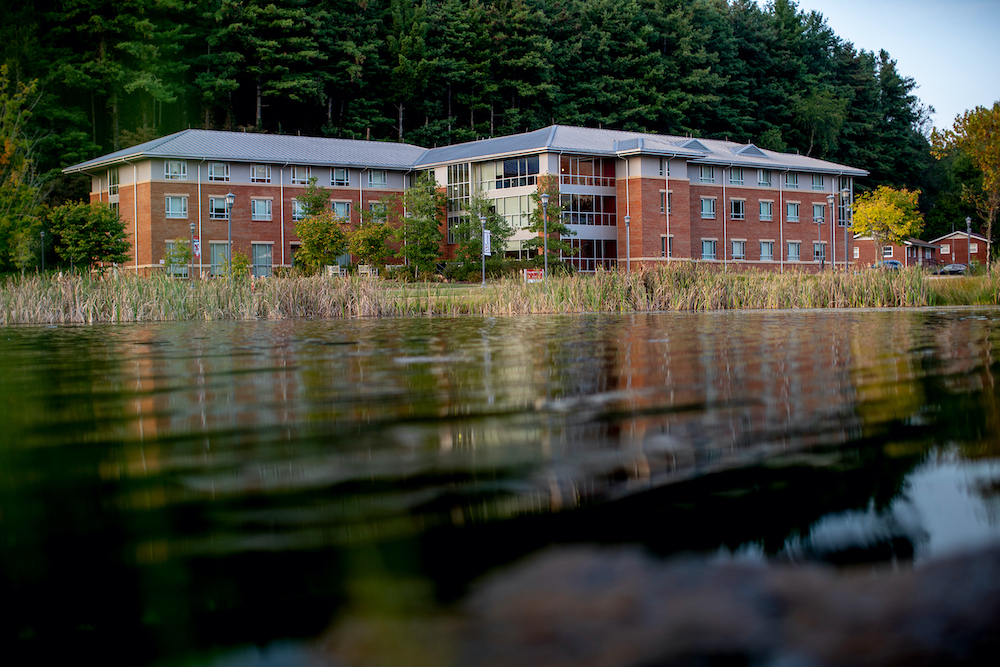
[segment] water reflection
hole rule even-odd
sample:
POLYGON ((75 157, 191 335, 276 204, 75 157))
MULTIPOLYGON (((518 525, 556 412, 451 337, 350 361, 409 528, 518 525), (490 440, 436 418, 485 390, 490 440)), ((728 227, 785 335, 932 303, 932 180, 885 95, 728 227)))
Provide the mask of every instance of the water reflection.
POLYGON ((53 643, 96 651, 113 637, 130 636, 121 663, 133 664, 235 644, 317 634, 340 609, 368 606, 398 609, 386 589, 422 591, 403 607, 456 599, 477 576, 554 542, 637 542, 662 555, 690 550, 792 560, 819 559, 842 563, 919 559, 997 537, 1000 423, 995 385, 997 318, 996 310, 659 314, 270 323, 226 323, 7 329, 0 343, 8 371, 0 377, 0 499, 4 593, 12 602, 10 646, 45 652, 53 643))

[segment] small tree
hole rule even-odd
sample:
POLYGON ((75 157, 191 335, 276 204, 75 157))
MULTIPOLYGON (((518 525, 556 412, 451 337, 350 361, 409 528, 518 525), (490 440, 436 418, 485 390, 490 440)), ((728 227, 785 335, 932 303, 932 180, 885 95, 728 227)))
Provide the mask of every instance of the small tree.
POLYGON ((57 252, 61 257, 78 265, 92 267, 99 262, 116 263, 127 262, 130 245, 126 237, 125 224, 120 218, 118 212, 102 202, 89 203, 79 202, 65 204, 55 208, 49 214, 51 227, 57 236, 55 247, 57 252))
POLYGON ((523 247, 530 250, 535 249, 544 253, 545 241, 543 234, 546 229, 549 237, 547 245, 551 263, 553 258, 558 259, 560 253, 564 256, 570 256, 576 253, 570 242, 561 237, 568 236, 575 236, 575 232, 571 230, 563 222, 557 178, 549 176, 539 178, 538 189, 530 196, 535 203, 535 209, 531 212, 529 230, 540 235, 524 242, 523 247), (541 193, 549 194, 546 217, 543 217, 543 207, 541 201, 541 193))
POLYGON ((415 272, 432 270, 441 254, 440 247, 443 236, 441 229, 445 214, 446 198, 445 194, 439 191, 433 175, 428 172, 421 175, 405 194, 404 199, 407 214, 394 236, 403 244, 399 254, 410 262, 415 272))
POLYGON ((507 222, 506 218, 496 213, 494 202, 486 196, 483 191, 477 191, 471 196, 467 209, 468 216, 464 218, 456 230, 459 241, 456 255, 465 262, 480 262, 482 251, 482 239, 480 217, 486 216, 486 229, 491 232, 491 247, 494 253, 504 253, 507 243, 514 233, 513 227, 507 222))
POLYGON ((393 229, 389 224, 389 213, 392 209, 393 201, 392 197, 384 197, 370 210, 361 210, 361 222, 358 228, 349 233, 349 240, 348 247, 350 252, 369 265, 381 264, 393 253, 388 242, 393 236, 393 229))
MULTIPOLYGON (((957 150, 965 153, 982 174, 982 184, 977 186, 963 185, 963 199, 974 206, 987 225, 987 242, 990 249, 993 238, 993 229, 1000 207, 1000 100, 990 108, 979 107, 956 118, 953 129, 939 132, 935 129, 932 135, 933 153, 939 159, 957 150)), ((990 257, 988 249, 988 264, 990 257)))
POLYGON ((193 257, 190 241, 185 240, 175 242, 165 255, 164 260, 167 270, 167 275, 174 275, 174 268, 187 268, 193 257))
POLYGON ((330 202, 329 197, 324 187, 318 186, 318 178, 314 176, 308 179, 308 183, 303 194, 296 199, 302 203, 304 216, 315 216, 330 210, 330 202))
POLYGON ((852 225, 852 231, 856 234, 873 237, 877 247, 891 244, 901 244, 909 237, 917 235, 923 227, 923 217, 917 210, 919 191, 897 190, 884 186, 879 186, 876 190, 859 196, 855 201, 852 225))
POLYGON ((302 244, 296 255, 296 261, 300 261, 312 273, 320 271, 323 266, 337 264, 337 258, 347 250, 348 242, 347 234, 343 228, 345 221, 335 215, 328 209, 320 213, 308 216, 295 222, 294 229, 302 244))

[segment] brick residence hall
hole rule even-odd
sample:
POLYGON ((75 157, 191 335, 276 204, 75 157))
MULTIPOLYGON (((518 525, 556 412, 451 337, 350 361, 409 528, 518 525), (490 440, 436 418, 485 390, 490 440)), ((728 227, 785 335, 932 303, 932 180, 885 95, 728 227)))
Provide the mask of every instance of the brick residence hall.
POLYGON ((190 129, 66 168, 65 173, 87 173, 92 179, 91 200, 108 202, 125 219, 132 248, 129 266, 140 273, 163 269, 163 259, 173 243, 196 239, 195 277, 216 274, 226 265, 227 231, 226 195, 232 193, 232 249, 251 258, 256 276, 269 275, 273 268, 291 266, 298 244, 293 222, 303 214, 298 198, 312 176, 328 191, 333 212, 358 224, 360 208, 372 208, 386 195, 401 194, 418 174, 429 169, 450 197, 443 255, 450 258, 455 249, 452 231, 463 214, 462 205, 474 190, 483 190, 517 231, 505 250, 508 256, 521 256, 539 178, 557 176, 565 223, 577 234, 570 239, 579 251, 567 260, 583 271, 688 259, 780 270, 788 266, 816 270, 823 264, 842 264, 853 254, 846 224, 855 178, 868 175, 864 170, 799 155, 763 150, 751 144, 556 125, 530 132, 431 149, 401 143, 213 131, 190 129))

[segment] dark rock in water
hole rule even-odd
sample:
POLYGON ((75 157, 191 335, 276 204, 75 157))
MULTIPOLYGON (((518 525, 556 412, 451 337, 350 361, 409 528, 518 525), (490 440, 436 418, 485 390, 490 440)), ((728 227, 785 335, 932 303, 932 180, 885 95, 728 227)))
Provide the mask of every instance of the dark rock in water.
POLYGON ((576 667, 683 665, 772 665, 776 667, 859 665, 956 665, 993 664, 1000 647, 1000 547, 934 562, 900 573, 843 572, 819 566, 772 566, 740 562, 713 562, 692 558, 662 562, 636 549, 571 548, 543 553, 483 583, 453 615, 404 622, 353 618, 335 627, 325 642, 325 650, 343 665, 393 664, 381 643, 398 644, 389 651, 399 659, 400 630, 413 641, 403 664, 576 667), (379 635, 377 624, 394 636, 379 635))

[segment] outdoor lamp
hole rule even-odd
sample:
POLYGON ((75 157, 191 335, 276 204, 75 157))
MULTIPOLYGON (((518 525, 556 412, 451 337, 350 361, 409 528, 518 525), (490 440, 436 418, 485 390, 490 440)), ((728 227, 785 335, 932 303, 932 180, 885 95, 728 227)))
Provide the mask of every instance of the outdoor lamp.
POLYGON ((228 226, 227 235, 227 258, 228 270, 227 275, 231 277, 232 273, 232 235, 231 210, 235 200, 235 195, 230 191, 225 197, 227 212, 227 222, 228 226))
POLYGON ((543 209, 543 235, 544 257, 544 276, 547 281, 548 274, 547 229, 547 207, 550 196, 548 193, 542 193, 540 197, 543 209))
POLYGON ((630 222, 631 218, 630 215, 624 216, 624 221, 626 225, 626 245, 627 263, 626 268, 627 272, 630 272, 630 222))
POLYGON ((485 248, 486 250, 485 241, 485 226, 486 218, 485 214, 480 216, 481 230, 482 258, 482 286, 485 286, 485 248))

